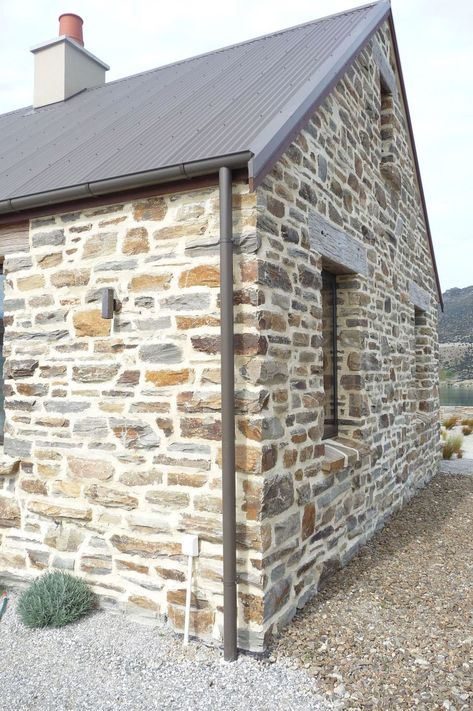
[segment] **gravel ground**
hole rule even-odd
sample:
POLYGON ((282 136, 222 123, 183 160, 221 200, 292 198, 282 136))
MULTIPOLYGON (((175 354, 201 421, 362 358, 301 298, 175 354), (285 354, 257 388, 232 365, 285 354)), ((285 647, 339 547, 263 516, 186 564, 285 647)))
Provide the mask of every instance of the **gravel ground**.
POLYGON ((463 459, 441 460, 439 471, 443 474, 449 474, 468 475, 473 476, 473 459, 469 459, 461 458, 463 459))
POLYGON ((10 711, 114 711, 119 708, 134 711, 161 709, 167 711, 206 710, 252 711, 297 709, 303 711, 327 711, 333 707, 317 695, 314 680, 302 670, 290 669, 285 661, 269 663, 242 655, 235 664, 221 664, 218 650, 193 643, 185 650, 181 642, 166 629, 145 627, 125 617, 99 612, 86 619, 58 630, 29 630, 22 625, 15 612, 15 600, 11 599, 6 615, 0 623, 0 708, 10 711))
POLYGON ((419 709, 425 710, 471 711, 473 703, 473 477, 439 475, 392 519, 346 568, 332 577, 327 586, 298 617, 277 644, 274 653, 278 659, 289 659, 316 677, 319 688, 335 701, 336 707, 353 710, 379 709, 391 711, 419 709))

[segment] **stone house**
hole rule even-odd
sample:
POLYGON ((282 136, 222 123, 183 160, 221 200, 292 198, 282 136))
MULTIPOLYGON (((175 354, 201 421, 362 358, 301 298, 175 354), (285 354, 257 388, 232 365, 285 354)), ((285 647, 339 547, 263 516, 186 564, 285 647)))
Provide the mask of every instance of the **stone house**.
POLYGON ((0 581, 25 582, 49 568, 61 568, 87 578, 105 605, 150 618, 167 618, 177 631, 183 627, 187 561, 180 547, 183 532, 199 536, 199 554, 194 563, 191 632, 206 640, 225 640, 225 657, 234 658, 236 646, 261 651, 338 568, 344 565, 393 512, 434 475, 438 458, 437 305, 441 297, 390 6, 383 1, 107 84, 106 65, 83 47, 80 18, 63 15, 59 37, 35 48, 34 106, 0 115, 0 249, 3 260, 4 442, 0 473, 0 581))

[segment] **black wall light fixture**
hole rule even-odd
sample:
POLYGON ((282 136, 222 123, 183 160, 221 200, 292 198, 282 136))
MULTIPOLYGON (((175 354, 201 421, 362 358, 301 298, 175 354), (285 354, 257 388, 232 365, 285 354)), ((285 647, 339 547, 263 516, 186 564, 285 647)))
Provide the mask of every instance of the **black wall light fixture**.
POLYGON ((116 301, 114 297, 114 288, 104 288, 102 294, 102 310, 101 314, 103 319, 112 319, 115 311, 117 310, 117 305, 116 301))

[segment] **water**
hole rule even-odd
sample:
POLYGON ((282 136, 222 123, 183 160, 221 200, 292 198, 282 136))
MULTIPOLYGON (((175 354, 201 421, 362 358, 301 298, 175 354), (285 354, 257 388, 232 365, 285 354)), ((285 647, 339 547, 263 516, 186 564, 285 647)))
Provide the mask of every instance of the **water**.
POLYGON ((445 406, 468 406, 473 407, 473 388, 454 387, 446 385, 440 385, 439 391, 440 397, 440 404, 445 406))

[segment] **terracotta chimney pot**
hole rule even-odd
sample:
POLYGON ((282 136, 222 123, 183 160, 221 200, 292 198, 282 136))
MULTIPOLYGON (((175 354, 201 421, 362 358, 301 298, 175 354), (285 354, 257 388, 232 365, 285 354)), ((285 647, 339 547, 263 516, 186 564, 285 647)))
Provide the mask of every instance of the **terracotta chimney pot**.
POLYGON ((75 14, 70 13, 66 13, 59 16, 59 36, 68 36, 82 46, 84 47, 82 25, 83 27, 83 21, 81 17, 75 14))

